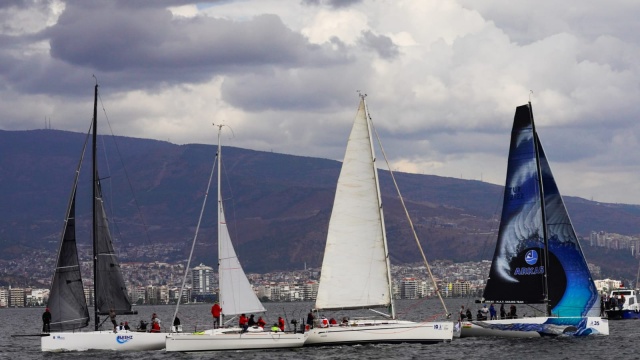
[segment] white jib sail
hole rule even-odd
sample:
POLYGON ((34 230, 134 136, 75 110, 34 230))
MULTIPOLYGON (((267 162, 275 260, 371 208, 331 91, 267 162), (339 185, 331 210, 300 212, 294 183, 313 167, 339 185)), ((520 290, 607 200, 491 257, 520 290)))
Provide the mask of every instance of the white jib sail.
POLYGON ((319 287, 316 302, 316 309, 353 308, 388 306, 391 302, 391 298, 386 255, 386 243, 371 136, 364 99, 362 97, 348 142, 344 159, 337 185, 333 208, 330 219, 319 287))
POLYGON ((240 263, 232 244, 226 222, 222 200, 220 175, 221 171, 221 147, 219 144, 218 157, 218 227, 219 289, 219 299, 222 310, 225 315, 235 315, 245 313, 265 312, 266 311, 253 290, 240 263))

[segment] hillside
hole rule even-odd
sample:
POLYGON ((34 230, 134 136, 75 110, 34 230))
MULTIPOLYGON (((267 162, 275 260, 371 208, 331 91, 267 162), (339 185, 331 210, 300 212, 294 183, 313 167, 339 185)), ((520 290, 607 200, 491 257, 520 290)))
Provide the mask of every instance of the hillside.
MULTIPOLYGON (((317 266, 321 263, 327 226, 340 165, 338 161, 224 147, 223 187, 230 231, 247 271, 263 271, 317 266)), ((109 154, 108 160, 100 156, 100 171, 119 253, 125 261, 169 261, 186 257, 190 248, 216 151, 213 145, 177 145, 160 141, 122 137, 100 137, 100 154, 109 154)), ((55 252, 73 178, 86 134, 50 130, 0 131, 0 258, 8 259, 20 256, 30 248, 45 248, 55 252)), ((447 259, 458 261, 488 259, 493 255, 503 187, 483 182, 397 172, 396 177, 429 259, 447 259)), ((567 196, 565 202, 579 236, 587 236, 593 229, 630 235, 639 233, 640 206, 599 203, 567 196)), ((380 172, 392 261, 399 263, 421 261, 388 174, 380 172)), ((213 264, 216 257, 215 236, 215 198, 209 197, 197 247, 198 261, 213 264)), ((635 273, 637 262, 628 254, 618 251, 600 251, 586 247, 585 251, 589 260, 613 274, 622 266, 635 273)), ((83 168, 78 192, 77 225, 80 242, 89 243, 89 162, 83 168)), ((209 194, 215 194, 215 182, 209 194)))

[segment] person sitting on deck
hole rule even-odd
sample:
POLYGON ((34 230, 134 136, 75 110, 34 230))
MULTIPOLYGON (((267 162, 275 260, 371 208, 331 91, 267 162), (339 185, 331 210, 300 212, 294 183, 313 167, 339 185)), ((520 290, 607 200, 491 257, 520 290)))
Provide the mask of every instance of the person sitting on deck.
POLYGON ((256 324, 257 325, 262 328, 264 328, 266 324, 266 323, 262 317, 260 316, 257 321, 256 324))
POLYGON ((323 315, 321 318, 321 322, 320 327, 324 328, 329 327, 329 322, 327 318, 323 315))
POLYGON ((146 332, 147 328, 147 323, 143 320, 141 319, 139 324, 136 330, 139 332, 146 332))
POLYGON ((472 321, 473 319, 473 317, 470 309, 467 309, 466 312, 466 318, 469 320, 467 321, 472 321))

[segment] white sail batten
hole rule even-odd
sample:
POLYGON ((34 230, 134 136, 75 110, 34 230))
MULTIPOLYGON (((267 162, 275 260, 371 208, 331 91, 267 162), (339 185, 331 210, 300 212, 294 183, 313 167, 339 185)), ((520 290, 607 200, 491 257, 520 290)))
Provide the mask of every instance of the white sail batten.
POLYGON ((218 243, 219 301, 225 315, 235 315, 245 313, 265 312, 266 311, 252 288, 240 263, 231 241, 230 235, 227 227, 222 199, 221 184, 221 169, 222 159, 221 155, 220 134, 218 140, 218 243))
POLYGON ((388 306, 391 304, 391 288, 388 275, 388 266, 384 228, 371 135, 364 99, 361 98, 355 121, 349 138, 345 155, 336 190, 332 213, 330 219, 316 304, 316 309, 340 309, 388 306))

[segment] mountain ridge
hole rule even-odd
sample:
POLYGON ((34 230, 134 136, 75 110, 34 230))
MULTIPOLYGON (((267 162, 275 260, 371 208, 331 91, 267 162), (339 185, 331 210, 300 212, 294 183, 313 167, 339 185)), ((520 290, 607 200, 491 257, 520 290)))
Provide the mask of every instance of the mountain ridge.
MULTIPOLYGON (((230 232, 246 270, 260 272, 320 265, 331 207, 341 163, 331 160, 223 146, 223 191, 230 232)), ((115 240, 121 258, 133 260, 134 249, 160 247, 175 249, 158 258, 150 252, 141 255, 143 261, 183 259, 188 255, 216 152, 216 145, 196 144, 176 145, 164 141, 117 136, 99 136, 99 163, 108 211, 116 229, 115 240), (105 153, 121 155, 106 158, 105 153)), ((75 170, 86 134, 48 130, 0 131, 0 204, 0 258, 10 258, 21 253, 18 249, 41 248, 56 249, 75 170)), ((479 181, 395 172, 396 178, 428 258, 466 261, 490 259, 493 254, 503 191, 502 186, 479 181)), ((639 233, 640 205, 599 203, 576 197, 563 197, 578 234, 585 237, 593 230, 632 235, 639 233)), ((379 171, 391 258, 395 264, 421 261, 388 172, 379 171)), ((215 200, 216 186, 213 182, 198 239, 196 261, 214 264, 216 257, 215 200)), ((90 181, 88 163, 83 166, 78 191, 77 218, 78 237, 85 241, 89 236, 89 199, 90 181)), ((614 273, 614 262, 637 270, 637 261, 624 253, 593 251, 583 244, 587 259, 614 273)))

